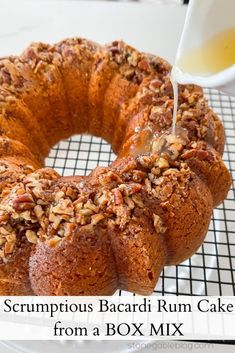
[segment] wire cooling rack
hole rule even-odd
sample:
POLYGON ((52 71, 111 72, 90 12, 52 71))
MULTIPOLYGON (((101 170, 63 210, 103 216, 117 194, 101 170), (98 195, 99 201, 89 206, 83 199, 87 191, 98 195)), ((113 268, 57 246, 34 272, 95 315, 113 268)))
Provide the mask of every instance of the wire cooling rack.
MULTIPOLYGON (((227 140, 223 158, 232 175, 233 180, 233 184, 227 198, 218 208, 214 210, 208 233, 203 244, 192 258, 184 262, 177 266, 166 267, 163 271, 156 287, 154 293, 162 295, 166 294, 199 295, 235 295, 235 98, 229 97, 213 90, 205 90, 211 106, 223 121, 226 133, 227 140)), ((62 175, 86 175, 98 165, 106 166, 114 160, 115 156, 112 152, 110 145, 103 140, 95 137, 83 135, 80 135, 61 142, 52 149, 50 154, 46 161, 46 165, 55 169, 62 175)), ((119 291, 120 296, 127 293, 119 291)))

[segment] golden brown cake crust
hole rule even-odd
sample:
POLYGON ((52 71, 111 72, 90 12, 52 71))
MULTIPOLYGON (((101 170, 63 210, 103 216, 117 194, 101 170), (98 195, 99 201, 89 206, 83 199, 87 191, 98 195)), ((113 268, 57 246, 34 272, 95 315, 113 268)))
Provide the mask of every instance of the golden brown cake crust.
POLYGON ((173 93, 169 76, 171 66, 161 58, 140 52, 120 41, 116 41, 104 46, 79 38, 72 38, 53 45, 34 43, 27 48, 21 56, 0 59, 0 284, 0 295, 108 295, 114 293, 118 288, 146 295, 152 292, 164 266, 177 264, 191 256, 202 243, 207 231, 212 209, 225 199, 231 183, 231 178, 221 158, 224 146, 224 129, 219 119, 209 107, 201 89, 194 85, 179 86, 179 101, 176 134, 172 134, 173 93), (52 169, 43 168, 43 162, 53 144, 76 133, 89 133, 106 139, 112 146, 118 157, 109 167, 96 167, 89 176, 62 177, 52 169))

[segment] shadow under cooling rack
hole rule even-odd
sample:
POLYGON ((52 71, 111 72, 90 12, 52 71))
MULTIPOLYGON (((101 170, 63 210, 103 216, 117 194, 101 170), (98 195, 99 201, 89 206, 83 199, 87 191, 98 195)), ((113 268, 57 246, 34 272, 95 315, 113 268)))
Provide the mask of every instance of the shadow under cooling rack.
MULTIPOLYGON (((210 90, 205 90, 211 106, 223 121, 226 133, 227 141, 223 158, 233 177, 233 184, 226 200, 218 208, 214 210, 208 233, 204 243, 193 257, 177 266, 166 267, 162 273, 154 292, 154 294, 215 295, 235 295, 235 99, 221 94, 216 91, 210 90)), ((46 165, 55 169, 62 175, 76 175, 74 174, 86 175, 98 165, 107 166, 115 157, 111 150, 110 146, 104 140, 95 137, 82 135, 73 137, 67 141, 63 141, 53 148, 49 156, 46 161, 46 165)), ((119 291, 119 295, 125 295, 125 292, 119 291)))

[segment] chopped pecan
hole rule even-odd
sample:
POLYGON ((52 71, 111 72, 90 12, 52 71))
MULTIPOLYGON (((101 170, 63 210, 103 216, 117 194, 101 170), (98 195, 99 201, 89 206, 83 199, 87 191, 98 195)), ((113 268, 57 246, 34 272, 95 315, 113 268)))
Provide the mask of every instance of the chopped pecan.
POLYGON ((120 52, 120 48, 119 50, 118 46, 114 46, 114 45, 110 47, 109 46, 108 51, 113 55, 121 53, 120 52))
POLYGON ((149 179, 151 183, 155 184, 156 186, 159 182, 159 180, 153 173, 149 173, 148 176, 149 179))
POLYGON ((16 191, 16 195, 24 195, 25 193, 25 189, 21 188, 17 190, 16 191))
POLYGON ((41 206, 40 205, 36 205, 34 208, 34 212, 36 216, 39 220, 41 219, 44 212, 41 206))
POLYGON ((181 158, 185 160, 188 159, 189 159, 195 156, 195 154, 196 150, 187 150, 181 154, 181 158))
POLYGON ((85 225, 87 222, 87 217, 79 213, 76 215, 76 222, 82 225, 85 225))
POLYGON ((172 98, 173 94, 173 91, 172 84, 169 78, 168 78, 165 83, 163 83, 160 89, 160 91, 162 94, 163 95, 167 96, 172 98))
POLYGON ((124 196, 124 200, 127 205, 130 209, 134 209, 135 205, 135 204, 129 196, 124 196))
POLYGON ((161 153, 166 143, 166 141, 164 137, 165 136, 162 136, 158 138, 153 140, 152 147, 152 152, 155 153, 161 153))
POLYGON ((103 175, 102 176, 100 179, 101 184, 104 186, 109 185, 113 182, 113 184, 120 183, 122 183, 122 179, 119 176, 119 175, 111 171, 108 171, 108 173, 103 175))
POLYGON ((166 135, 166 138, 165 136, 167 144, 172 145, 170 144, 179 145, 185 145, 185 143, 183 139, 173 134, 169 134, 171 135, 166 135))
POLYGON ((108 203, 109 199, 108 195, 105 193, 104 193, 98 197, 95 198, 95 201, 98 206, 102 207, 108 203))
POLYGON ((161 88, 162 83, 159 79, 155 79, 151 81, 149 85, 149 88, 154 91, 159 90, 160 86, 161 88))
POLYGON ((6 238, 5 237, 3 238, 0 237, 0 246, 4 245, 6 241, 6 238))
POLYGON ((94 214, 96 215, 92 215, 91 218, 91 223, 92 225, 96 225, 97 224, 105 218, 104 215, 100 214, 94 214))
POLYGON ((59 201, 62 197, 63 199, 65 195, 63 191, 58 191, 55 195, 54 197, 56 202, 60 202, 59 201))
POLYGON ((181 156, 181 158, 185 160, 194 157, 199 159, 200 160, 206 160, 210 161, 214 159, 213 158, 212 154, 208 151, 200 149, 201 150, 195 149, 191 149, 193 150, 186 150, 181 156))
POLYGON ((11 242, 11 243, 16 241, 16 235, 13 231, 12 233, 8 234, 6 237, 7 242, 11 242))
POLYGON ((168 175, 177 174, 178 172, 178 170, 173 168, 170 168, 165 171, 163 173, 164 176, 168 175))
POLYGON ((0 227, 0 234, 4 236, 9 234, 9 231, 5 228, 7 227, 0 227))
POLYGON ((160 128, 165 128, 169 127, 172 123, 172 109, 164 107, 158 106, 153 106, 149 117, 150 121, 152 121, 156 123, 160 128))
POLYGON ((84 209, 84 208, 80 210, 77 212, 83 216, 89 216, 93 214, 93 211, 92 210, 87 208, 88 209, 84 209))
POLYGON ((139 58, 137 51, 136 53, 135 51, 130 54, 132 55, 129 55, 127 60, 130 65, 136 67, 138 63, 138 56, 139 58))
POLYGON ((145 180, 146 191, 149 193, 151 193, 151 191, 152 189, 150 180, 147 178, 145 180))
POLYGON ((36 244, 38 240, 37 234, 33 231, 31 230, 27 230, 25 235, 26 235, 27 240, 31 243, 36 244))
POLYGON ((146 177, 146 173, 144 171, 138 170, 133 170, 132 175, 132 180, 137 183, 139 183, 143 181, 146 177))
POLYGON ((160 157, 155 163, 155 165, 159 167, 161 169, 165 169, 169 167, 169 163, 168 160, 162 157, 160 157))
POLYGON ((120 190, 125 194, 123 195, 129 196, 133 194, 137 193, 142 189, 142 185, 137 183, 126 183, 128 184, 123 184, 119 185, 119 190, 120 190))
POLYGON ((24 211, 20 213, 20 218, 25 220, 28 221, 32 221, 30 222, 34 223, 37 221, 33 219, 33 216, 32 216, 30 211, 28 210, 24 211))
POLYGON ((161 171, 160 168, 154 167, 151 169, 151 173, 155 175, 156 176, 160 175, 161 171))
POLYGON ((68 237, 72 234, 75 229, 76 225, 73 223, 66 223, 65 228, 64 236, 67 237, 68 237))
POLYGON ((62 218, 58 216, 57 217, 54 213, 50 213, 49 216, 49 221, 52 222, 52 228, 54 229, 58 229, 59 226, 62 220, 62 218))
POLYGON ((153 96, 151 92, 148 92, 142 95, 141 96, 139 100, 140 103, 144 105, 148 105, 152 104, 153 98, 153 96))
POLYGON ((75 204, 74 202, 75 208, 75 210, 78 211, 82 209, 83 207, 83 203, 81 202, 75 204))
POLYGON ((196 157, 201 160, 208 160, 210 159, 210 155, 208 151, 202 150, 197 150, 196 157))
POLYGON ((1 224, 3 221, 4 223, 10 219, 10 214, 6 212, 5 213, 4 211, 0 213, 0 220, 1 224))
POLYGON ((55 236, 51 238, 49 240, 48 238, 46 242, 49 247, 53 248, 58 245, 58 244, 61 240, 61 237, 57 236, 55 236))
POLYGON ((5 235, 7 235, 13 231, 12 227, 9 225, 11 224, 7 224, 2 227, 0 227, 0 234, 5 235))
POLYGON ((68 187, 66 191, 66 196, 68 196, 73 200, 75 200, 77 196, 77 192, 73 189, 74 188, 68 187))
POLYGON ((13 253, 14 247, 15 247, 15 243, 13 242, 6 242, 4 248, 4 250, 5 254, 9 254, 13 253))
POLYGON ((149 71, 150 67, 150 66, 147 60, 146 59, 142 59, 142 60, 138 62, 138 68, 139 68, 144 71, 149 71))
POLYGON ((139 157, 138 155, 138 159, 137 157, 139 163, 140 163, 142 167, 147 169, 151 169, 153 163, 152 160, 150 156, 140 155, 139 157))
POLYGON ((87 209, 91 210, 93 212, 97 213, 99 209, 99 207, 98 207, 90 200, 89 199, 85 205, 84 203, 84 208, 87 209))
POLYGON ((107 174, 107 177, 111 179, 109 180, 113 180, 118 182, 119 183, 123 182, 121 181, 123 180, 119 177, 120 176, 115 173, 111 171, 110 170, 107 174))
POLYGON ((114 198, 114 203, 115 205, 119 205, 123 203, 122 193, 117 189, 115 189, 112 191, 114 198))
POLYGON ((56 214, 71 215, 73 216, 74 212, 73 204, 72 203, 70 199, 60 199, 59 203, 55 206, 52 208, 52 212, 56 214))
POLYGON ((132 194, 132 199, 133 201, 138 207, 143 208, 144 206, 143 202, 140 195, 136 194, 134 194, 133 196, 132 194))
POLYGON ((20 211, 32 209, 34 208, 35 204, 31 195, 24 193, 26 194, 19 195, 14 198, 12 202, 12 206, 16 211, 20 211))

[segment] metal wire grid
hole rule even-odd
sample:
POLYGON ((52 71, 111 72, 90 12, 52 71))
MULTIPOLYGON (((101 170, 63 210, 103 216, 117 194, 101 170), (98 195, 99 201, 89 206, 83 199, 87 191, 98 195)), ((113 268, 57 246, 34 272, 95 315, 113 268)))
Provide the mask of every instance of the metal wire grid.
MULTIPOLYGON (((231 98, 213 90, 205 90, 210 102, 210 105, 223 121, 226 132, 227 141, 223 158, 232 175, 233 181, 233 185, 229 193, 227 198, 218 208, 214 210, 208 233, 204 243, 192 258, 177 266, 166 267, 163 271, 153 294, 204 295, 235 295, 235 98, 231 98)), ((62 175, 86 175, 98 165, 106 166, 112 162, 115 158, 110 146, 102 139, 90 136, 80 135, 61 142, 52 149, 50 154, 46 161, 46 165, 55 169, 62 175)), ((119 290, 119 295, 125 295, 125 292, 119 290)))

